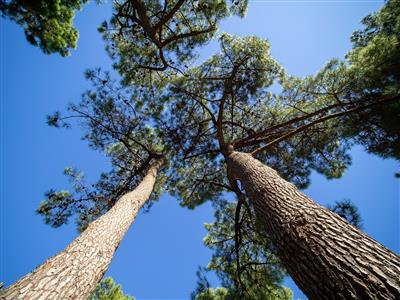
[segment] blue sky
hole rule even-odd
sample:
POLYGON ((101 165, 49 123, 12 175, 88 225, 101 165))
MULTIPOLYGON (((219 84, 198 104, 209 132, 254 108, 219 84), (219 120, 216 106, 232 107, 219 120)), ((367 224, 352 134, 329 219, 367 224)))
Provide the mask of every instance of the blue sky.
MULTIPOLYGON (((55 229, 44 224, 40 216, 34 213, 45 191, 51 188, 68 188, 68 184, 62 173, 64 166, 75 166, 85 171, 89 180, 96 180, 98 173, 110 167, 104 155, 90 150, 85 142, 81 141, 82 130, 77 126, 70 130, 58 130, 45 125, 45 115, 64 108, 67 103, 79 101, 81 93, 90 86, 83 78, 83 71, 87 68, 101 66, 109 70, 111 63, 104 50, 104 45, 96 29, 99 23, 110 16, 110 9, 108 5, 98 6, 91 4, 78 14, 75 22, 80 32, 78 47, 71 57, 63 58, 57 55, 46 56, 37 48, 29 46, 20 27, 8 21, 1 20, 1 185, 1 260, 0 281, 10 284, 61 250, 77 236, 74 224, 55 229)), ((205 234, 202 223, 213 221, 213 210, 209 204, 205 204, 192 211, 180 207, 175 199, 166 195, 146 214, 140 214, 119 248, 107 274, 123 285, 124 291, 140 299, 188 299, 190 293, 195 287, 197 265, 207 265, 211 254, 202 244, 202 239, 205 234)), ((362 17, 379 8, 384 1, 260 1, 250 1, 248 16, 244 19, 233 18, 223 22, 221 30, 240 35, 257 35, 269 39, 273 56, 284 66, 289 74, 300 75, 313 74, 332 57, 342 58, 350 48, 349 35, 357 28, 362 17)), ((399 181, 393 177, 398 168, 398 163, 392 160, 384 160, 365 153, 361 147, 356 147, 352 150, 353 164, 341 179, 328 181, 318 174, 312 174, 312 185, 304 192, 314 200, 324 204, 348 198, 358 205, 364 221, 364 229, 368 234, 394 251, 399 252, 399 181)), ((210 44, 202 53, 202 58, 206 58, 215 48, 210 44)), ((305 297, 294 287, 295 299, 305 297)), ((293 283, 287 281, 288 286, 293 287, 293 283)))

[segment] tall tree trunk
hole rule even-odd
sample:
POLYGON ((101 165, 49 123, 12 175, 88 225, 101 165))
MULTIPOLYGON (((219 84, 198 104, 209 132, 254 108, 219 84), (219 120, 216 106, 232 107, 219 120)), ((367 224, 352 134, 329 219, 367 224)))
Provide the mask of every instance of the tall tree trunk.
POLYGON ((228 155, 228 164, 236 176, 242 183, 260 222, 265 229, 275 246, 282 262, 290 275, 296 283, 310 299, 400 299, 400 257, 395 254, 329 210, 317 204, 302 193, 292 184, 281 178, 276 171, 265 165, 248 154, 233 151, 228 155))
POLYGON ((148 199, 153 189, 157 173, 163 163, 162 159, 155 162, 150 168, 140 184, 132 191, 122 196, 108 212, 95 221, 64 250, 55 256, 49 259, 32 272, 28 274, 6 289, 1 296, 2 299, 27 299, 31 300, 38 299, 86 299, 106 272, 115 252, 126 232, 135 218, 139 210, 148 199))

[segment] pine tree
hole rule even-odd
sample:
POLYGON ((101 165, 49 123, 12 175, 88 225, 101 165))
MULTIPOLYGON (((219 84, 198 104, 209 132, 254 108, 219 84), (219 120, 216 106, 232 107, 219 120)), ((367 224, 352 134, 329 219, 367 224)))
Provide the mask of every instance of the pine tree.
POLYGON ((124 235, 136 216, 139 210, 149 198, 153 188, 157 173, 163 161, 157 161, 148 171, 139 185, 132 191, 123 195, 108 212, 93 222, 65 249, 13 284, 4 291, 1 296, 5 299, 15 299, 19 298, 36 299, 86 299, 96 286, 103 276, 112 260, 115 251, 118 247, 124 235))
POLYGON ((128 111, 123 111, 114 102, 110 102, 110 86, 104 82, 106 78, 98 79, 93 72, 87 74, 99 88, 95 91, 84 94, 81 105, 71 105, 70 110, 74 115, 63 117, 57 113, 47 119, 50 125, 68 127, 66 120, 70 118, 79 118, 88 129, 88 133, 85 137, 93 148, 105 152, 110 156, 113 168, 110 172, 101 174, 100 180, 92 186, 85 184, 82 173, 72 168, 66 168, 65 173, 70 177, 75 192, 50 190, 47 194, 47 198, 39 205, 38 212, 44 216, 45 222, 57 227, 67 222, 70 217, 76 216, 78 228, 82 233, 65 249, 4 290, 1 296, 5 299, 27 298, 32 299, 86 299, 96 286, 106 272, 116 250, 139 211, 149 200, 158 198, 163 175, 158 175, 165 161, 156 138, 152 138, 150 133, 142 122, 146 117, 140 110, 132 108, 128 111), (134 129, 143 135, 135 134, 134 129))
MULTIPOLYGON (((399 40, 398 1, 388 1, 381 11, 365 19, 366 29, 353 35, 354 47, 345 61, 331 60, 317 75, 300 78, 286 75, 282 67, 269 55, 269 43, 256 37, 241 38, 223 34, 219 37, 221 51, 199 66, 189 68, 187 64, 193 61, 191 46, 204 44, 212 35, 213 30, 196 35, 180 30, 196 22, 196 13, 190 13, 190 2, 186 2, 189 21, 180 20, 170 38, 156 32, 158 14, 146 14, 154 8, 140 6, 140 2, 133 1, 131 9, 139 15, 139 21, 124 13, 123 7, 116 6, 116 15, 109 25, 102 26, 111 56, 116 60, 116 68, 124 78, 128 99, 122 98, 112 90, 100 95, 105 105, 100 109, 90 104, 99 94, 88 94, 89 100, 82 107, 93 109, 89 114, 72 105, 71 110, 86 118, 90 127, 88 138, 97 147, 103 147, 116 139, 127 148, 149 133, 160 144, 167 163, 165 188, 180 200, 182 205, 192 208, 208 200, 218 203, 225 192, 233 192, 238 199, 235 211, 235 252, 240 250, 240 218, 243 207, 250 207, 267 238, 271 239, 284 266, 296 282, 311 299, 338 298, 342 299, 379 298, 394 299, 400 297, 399 257, 333 213, 313 202, 297 190, 308 186, 311 169, 332 178, 339 178, 351 161, 347 152, 354 143, 363 144, 368 150, 386 157, 398 158, 399 132, 397 129, 400 97, 398 71, 398 48, 399 40), (131 128, 124 114, 114 114, 115 108, 124 113, 133 108, 146 112, 145 118, 131 128), (280 84, 282 91, 271 94, 272 84, 280 84), (369 53, 375 53, 373 61, 369 59, 369 53), (104 121, 112 126, 100 126, 104 121), (166 41, 172 41, 169 46, 162 44, 166 41), (111 120, 117 120, 116 128, 111 120)), ((81 214, 77 199, 68 196, 67 207, 74 207, 64 216, 68 217, 75 213, 97 217, 110 208, 81 214)), ((57 216, 62 200, 52 204, 52 197, 48 198, 50 217, 57 216)), ((118 186, 123 176, 105 178, 102 186, 118 186)), ((209 14, 214 17, 212 27, 221 19, 219 1, 209 14)), ((159 7, 161 11, 161 27, 175 19, 159 7)), ((56 114, 48 119, 50 124, 73 116, 63 117, 56 114)), ((177 3, 179 9, 185 10, 186 6, 177 3)), ((240 276, 235 276, 235 281, 240 283, 240 276)), ((207 7, 200 7, 205 15, 207 7)), ((108 79, 97 82, 108 84, 108 79)))
POLYGON ((297 284, 307 295, 311 299, 331 298, 344 299, 376 299, 380 298, 395 299, 400 296, 400 286, 399 277, 400 257, 346 222, 337 215, 318 205, 306 196, 297 190, 297 188, 280 177, 277 172, 266 166, 248 154, 236 152, 232 152, 229 156, 229 163, 243 185, 250 198, 258 218, 271 238, 282 262, 291 276, 297 284))

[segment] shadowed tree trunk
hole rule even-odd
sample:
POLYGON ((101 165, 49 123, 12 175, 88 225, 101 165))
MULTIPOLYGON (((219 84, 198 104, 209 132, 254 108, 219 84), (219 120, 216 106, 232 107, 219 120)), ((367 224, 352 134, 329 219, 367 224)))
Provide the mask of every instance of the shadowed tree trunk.
POLYGON ((162 158, 153 164, 137 188, 121 197, 109 211, 94 222, 64 250, 41 265, 36 269, 6 289, 1 296, 2 299, 27 299, 31 300, 38 299, 86 299, 102 278, 112 260, 113 255, 136 216, 139 210, 148 199, 153 189, 157 173, 163 163, 162 158))
POLYGON ((229 154, 228 163, 235 175, 242 183, 246 192, 249 196, 256 213, 257 217, 266 230, 273 242, 283 263, 291 277, 310 299, 400 299, 400 257, 383 246, 327 209, 317 204, 302 193, 292 184, 281 178, 276 171, 265 165, 248 154, 234 151, 229 154))

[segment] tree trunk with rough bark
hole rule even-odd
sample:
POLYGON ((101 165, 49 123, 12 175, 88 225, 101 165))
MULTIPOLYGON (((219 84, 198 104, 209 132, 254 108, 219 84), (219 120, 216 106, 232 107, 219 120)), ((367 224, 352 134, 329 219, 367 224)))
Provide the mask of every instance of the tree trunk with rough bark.
POLYGON ((400 299, 400 257, 383 246, 329 210, 317 204, 302 193, 292 184, 280 177, 277 172, 246 153, 232 151, 228 157, 228 164, 237 178, 241 181, 255 211, 258 219, 268 234, 276 248, 283 264, 292 278, 310 299, 400 299))
POLYGON ((1 299, 25 299, 30 300, 41 299, 82 299, 86 300, 103 276, 112 260, 114 254, 125 234, 135 218, 139 210, 148 199, 153 189, 157 173, 163 163, 162 159, 155 162, 149 169, 146 175, 138 186, 132 191, 122 196, 108 212, 95 221, 65 249, 55 256, 49 259, 32 272, 28 274, 6 289, 1 295, 1 299))

